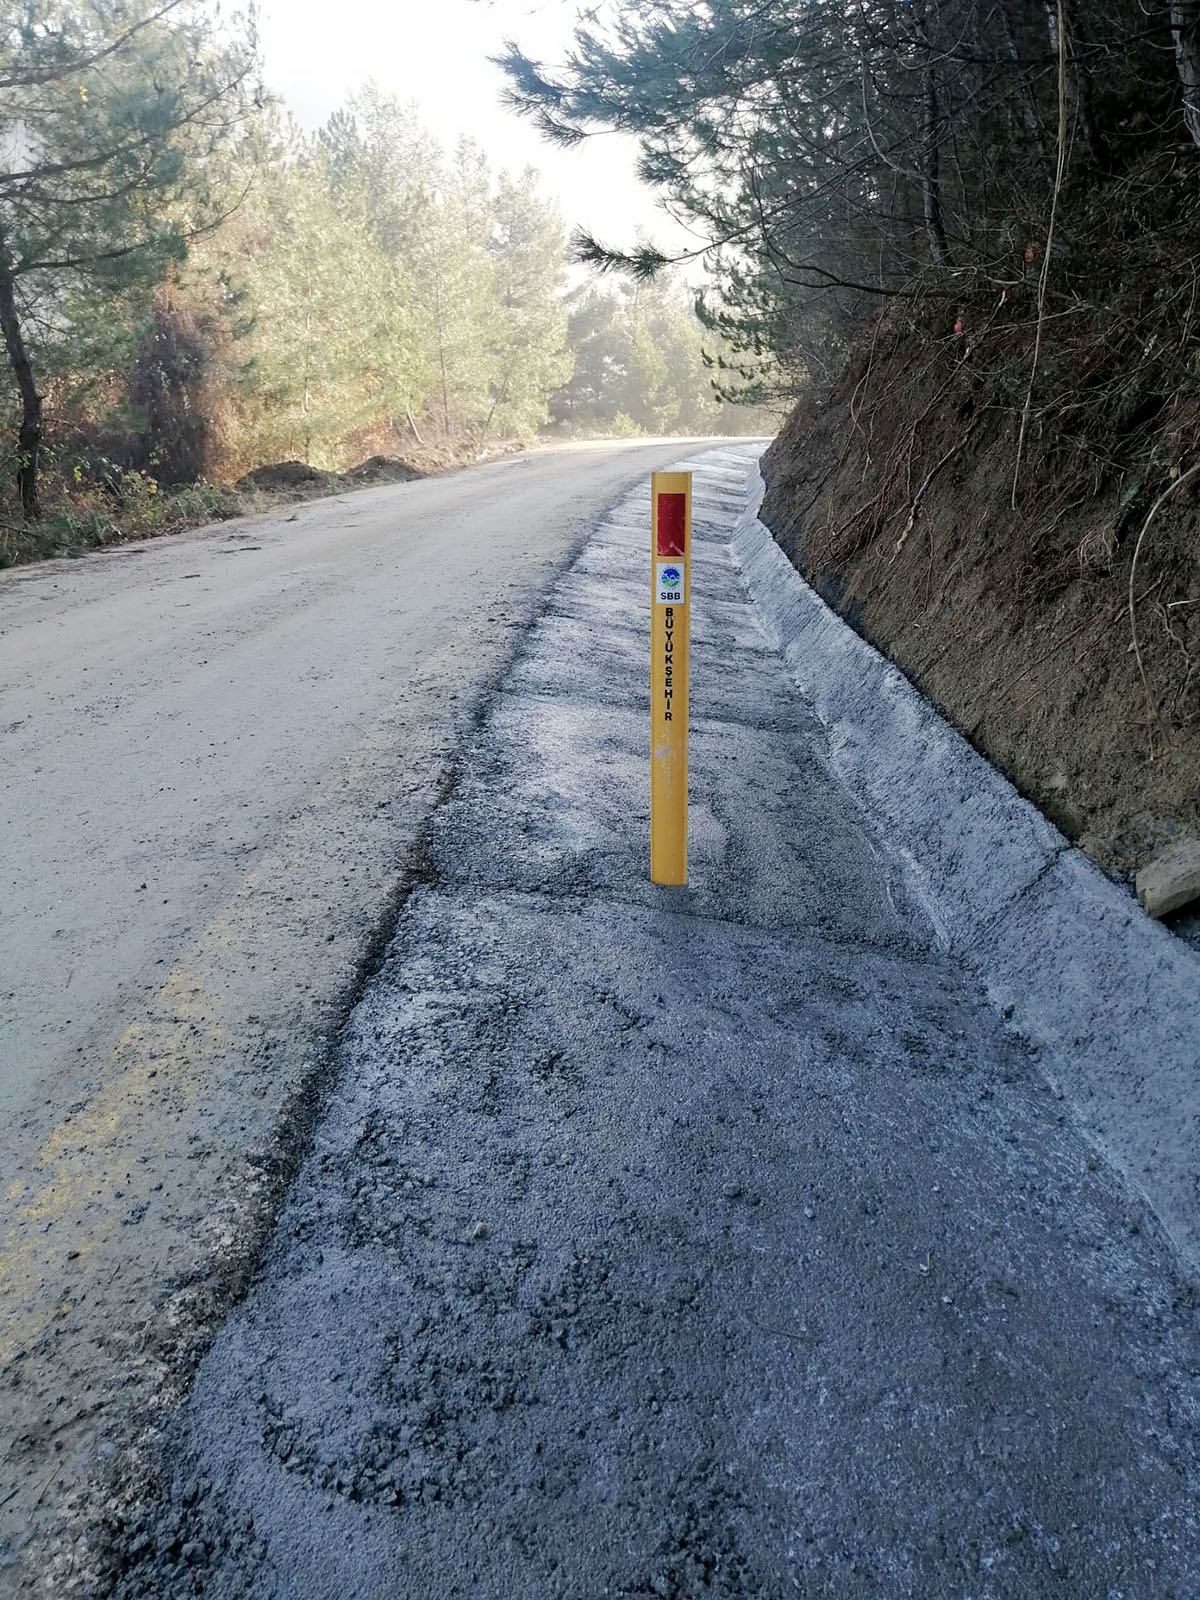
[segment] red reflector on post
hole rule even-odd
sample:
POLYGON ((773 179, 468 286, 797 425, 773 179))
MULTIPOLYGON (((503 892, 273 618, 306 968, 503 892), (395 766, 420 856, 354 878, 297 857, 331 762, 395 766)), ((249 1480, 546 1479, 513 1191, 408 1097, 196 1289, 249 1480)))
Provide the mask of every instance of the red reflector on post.
POLYGON ((661 493, 658 497, 657 552, 660 557, 683 557, 686 553, 686 495, 678 493, 661 493))

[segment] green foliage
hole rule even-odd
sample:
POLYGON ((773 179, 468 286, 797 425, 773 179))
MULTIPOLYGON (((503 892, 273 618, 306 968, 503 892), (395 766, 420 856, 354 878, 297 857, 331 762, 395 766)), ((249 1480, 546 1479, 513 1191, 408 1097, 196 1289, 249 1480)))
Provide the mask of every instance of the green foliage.
POLYGON ((707 431, 722 424, 689 298, 656 280, 566 294, 566 246, 560 215, 539 193, 536 173, 494 173, 482 149, 466 141, 448 155, 423 130, 414 112, 368 84, 310 138, 285 125, 255 89, 253 29, 236 19, 222 23, 216 0, 25 0, 22 21, 0 19, 0 315, 16 402, 9 470, 30 516, 29 473, 48 476, 46 524, 35 543, 57 552, 92 547, 124 532, 152 532, 207 512, 208 481, 292 458, 335 471, 367 455, 429 450, 433 459, 455 459, 497 437, 529 438, 552 421, 575 431, 707 431))
POLYGON ((118 293, 133 281, 154 282, 166 261, 184 257, 187 235, 217 219, 226 201, 230 159, 252 116, 249 79, 254 57, 246 39, 217 29, 211 8, 197 0, 83 0, 65 7, 48 0, 26 0, 24 21, 0 36, 0 143, 8 154, 0 178, 0 215, 4 244, 18 273, 30 280, 26 293, 55 299, 66 276, 85 276, 98 286, 118 293))
POLYGON ((243 514, 247 507, 242 495, 226 487, 202 482, 188 486, 173 496, 163 492, 155 479, 144 473, 124 472, 118 489, 83 489, 76 483, 72 494, 59 485, 53 489, 43 517, 38 522, 24 525, 0 521, 0 569, 31 560, 78 556, 112 544, 227 519, 243 514))
POLYGON ((482 155, 464 142, 452 163, 440 162, 431 174, 431 198, 422 218, 423 226, 411 244, 414 299, 423 328, 422 352, 434 376, 421 409, 444 440, 473 430, 487 413, 489 368, 485 346, 485 326, 493 305, 489 256, 488 178, 482 155))
POLYGON ((7 154, 0 171, 0 245, 21 285, 27 317, 35 325, 37 346, 49 370, 72 363, 80 339, 102 349, 130 333, 127 316, 112 317, 113 302, 159 282, 168 263, 184 259, 188 237, 215 223, 234 198, 237 169, 249 152, 254 122, 251 43, 244 34, 218 28, 211 7, 200 0, 86 0, 63 7, 50 0, 27 0, 25 21, 0 41, 0 146, 7 154))
POLYGON ((549 420, 549 396, 571 376, 575 359, 568 348, 568 318, 560 296, 564 255, 562 225, 556 210, 538 198, 535 173, 528 169, 517 181, 502 173, 495 196, 489 250, 493 307, 487 339, 489 409, 482 430, 528 437, 549 420))
MULTIPOLYGON (((573 377, 552 397, 551 408, 556 425, 574 434, 693 434, 771 430, 769 418, 721 403, 713 384, 714 363, 728 357, 705 355, 705 329, 696 315, 692 296, 663 273, 651 280, 623 279, 578 289, 570 298, 569 339, 576 356, 573 377)), ((707 344, 724 352, 720 337, 710 337, 707 344)))
POLYGON ((238 468, 288 456, 336 469, 367 438, 412 440, 412 425, 441 442, 501 433, 527 438, 546 420, 548 396, 571 372, 561 291, 565 252, 561 220, 537 192, 535 174, 493 177, 482 151, 465 141, 449 159, 423 134, 410 109, 368 87, 330 120, 314 141, 291 137, 237 217, 197 254, 207 270, 241 286, 243 306, 252 326, 239 345, 247 361, 239 395, 238 468))
MULTIPOLYGON (((587 12, 563 68, 551 71, 510 46, 503 57, 511 102, 552 138, 567 144, 612 129, 637 135, 642 178, 660 188, 673 214, 693 226, 713 279, 706 324, 735 349, 735 360, 720 372, 722 393, 760 401, 838 372, 863 313, 896 300, 1016 283, 1026 241, 1044 236, 1054 173, 1061 55, 1072 193, 1101 178, 1132 175, 1142 139, 1166 139, 1177 153, 1186 122, 1176 74, 1200 78, 1200 14, 1190 0, 1169 13, 1194 19, 1172 39, 1167 6, 1146 8, 1133 0, 1000 1, 982 7, 973 0, 760 0, 617 0, 605 13, 587 12)), ((666 259, 648 243, 615 250, 584 234, 575 241, 579 259, 638 278, 654 277, 666 259)))
POLYGON ((19 474, 25 511, 36 516, 43 408, 41 385, 53 375, 75 378, 84 360, 94 364, 131 353, 138 295, 147 296, 171 264, 183 260, 189 236, 215 224, 230 200, 233 175, 253 129, 253 40, 245 28, 224 29, 205 0, 24 0, 19 16, 0 23, 0 305, 0 324, 10 372, 21 401, 19 474))
POLYGON ((412 356, 413 334, 405 309, 407 294, 400 266, 385 255, 360 210, 339 207, 329 187, 326 159, 318 148, 301 146, 292 157, 270 166, 236 216, 197 252, 196 269, 223 276, 237 291, 238 313, 247 324, 238 346, 242 369, 238 398, 237 453, 242 465, 294 457, 332 468, 339 467, 342 439, 382 415, 403 410, 417 394, 412 356))

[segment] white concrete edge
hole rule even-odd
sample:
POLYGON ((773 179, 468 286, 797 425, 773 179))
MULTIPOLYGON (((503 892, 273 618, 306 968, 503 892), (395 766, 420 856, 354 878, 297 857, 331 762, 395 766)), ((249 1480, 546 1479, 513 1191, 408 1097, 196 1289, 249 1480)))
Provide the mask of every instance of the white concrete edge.
POLYGON ((748 505, 734 528, 731 551, 794 680, 827 731, 832 766, 873 826, 883 847, 900 857, 940 939, 978 974, 995 1006, 1041 1051, 1042 1069, 1054 1088, 1068 1099, 1085 1130, 1148 1203, 1191 1272, 1200 1269, 1200 956, 1146 916, 1131 895, 1105 877, 951 727, 895 667, 844 623, 804 581, 757 516, 764 490, 761 474, 752 466, 748 505))

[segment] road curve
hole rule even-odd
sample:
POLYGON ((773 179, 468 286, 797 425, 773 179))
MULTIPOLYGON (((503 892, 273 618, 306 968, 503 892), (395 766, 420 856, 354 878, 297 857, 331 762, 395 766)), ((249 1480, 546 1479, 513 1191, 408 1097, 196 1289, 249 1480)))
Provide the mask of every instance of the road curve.
POLYGON ((0 1588, 33 1524, 57 1526, 91 1467, 123 1444, 123 1426, 154 1395, 166 1406, 190 1367, 190 1351, 244 1276, 290 1170, 330 1039, 402 891, 424 823, 447 782, 455 744, 594 516, 633 481, 679 456, 678 441, 543 450, 450 476, 368 490, 90 557, 21 570, 0 579, 0 894, 0 1167, 7 1199, 0 1248, 0 1588))

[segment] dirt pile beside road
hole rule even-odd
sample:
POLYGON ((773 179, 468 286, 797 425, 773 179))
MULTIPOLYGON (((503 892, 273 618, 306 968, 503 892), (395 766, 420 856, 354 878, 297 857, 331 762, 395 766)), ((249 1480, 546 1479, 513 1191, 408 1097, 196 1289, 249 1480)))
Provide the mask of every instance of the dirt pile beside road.
POLYGON ((201 482, 168 492, 146 473, 123 471, 98 484, 61 479, 48 496, 46 515, 38 523, 0 524, 0 569, 55 558, 81 556, 93 550, 192 529, 216 522, 356 490, 413 481, 516 454, 527 448, 521 440, 498 440, 484 446, 469 440, 421 445, 409 459, 376 454, 344 472, 327 471, 298 460, 264 464, 243 475, 235 484, 201 482))
POLYGON ((294 460, 260 466, 242 477, 235 486, 238 491, 301 498, 334 494, 341 489, 370 485, 413 481, 428 475, 427 471, 404 459, 376 455, 344 473, 324 471, 304 462, 294 460))

